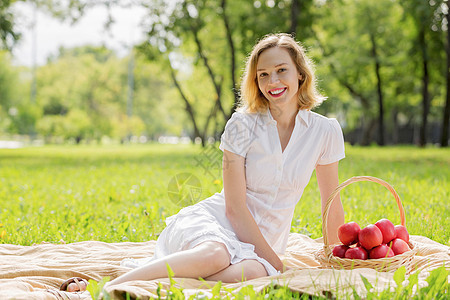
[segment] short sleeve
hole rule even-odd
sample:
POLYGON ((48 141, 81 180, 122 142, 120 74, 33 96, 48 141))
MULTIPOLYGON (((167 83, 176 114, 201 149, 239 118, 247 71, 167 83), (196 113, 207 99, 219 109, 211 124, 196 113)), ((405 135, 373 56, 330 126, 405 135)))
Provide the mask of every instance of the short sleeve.
POLYGON ((238 155, 245 157, 251 143, 251 130, 248 118, 246 118, 244 114, 239 112, 235 112, 226 124, 224 132, 221 137, 221 142, 219 147, 222 151, 227 150, 238 155))
POLYGON ((325 138, 323 142, 322 152, 317 163, 319 165, 324 165, 333 163, 345 158, 345 152, 344 139, 341 127, 336 119, 330 119, 325 133, 325 138))

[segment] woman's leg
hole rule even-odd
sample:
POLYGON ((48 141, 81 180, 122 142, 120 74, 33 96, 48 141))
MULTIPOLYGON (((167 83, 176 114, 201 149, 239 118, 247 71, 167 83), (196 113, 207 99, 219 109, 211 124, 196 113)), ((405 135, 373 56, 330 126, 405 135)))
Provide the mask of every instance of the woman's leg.
POLYGON ((249 280, 261 277, 268 276, 267 272, 265 268, 261 263, 256 260, 244 260, 236 264, 230 265, 226 268, 208 277, 204 278, 206 280, 216 281, 220 281, 228 283, 235 282, 240 282, 244 280, 249 280))
POLYGON ((216 242, 204 242, 193 248, 188 250, 181 251, 153 261, 146 265, 135 269, 122 275, 108 283, 108 286, 115 285, 123 282, 137 280, 151 280, 159 278, 168 278, 167 264, 170 266, 176 277, 197 278, 201 277, 204 278, 216 273, 226 268, 230 265, 230 257, 226 247, 222 243, 216 242))

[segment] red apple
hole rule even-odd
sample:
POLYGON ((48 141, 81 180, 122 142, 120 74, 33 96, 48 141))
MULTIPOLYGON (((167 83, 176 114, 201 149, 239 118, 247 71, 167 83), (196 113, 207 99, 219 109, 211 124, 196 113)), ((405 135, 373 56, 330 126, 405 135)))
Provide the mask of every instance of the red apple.
POLYGON ((405 226, 401 225, 395 225, 394 228, 396 233, 396 237, 401 239, 405 241, 407 244, 409 241, 409 234, 405 226))
POLYGON ((383 237, 383 241, 382 243, 386 244, 393 240, 396 236, 394 224, 389 220, 387 219, 382 219, 378 221, 375 224, 380 230, 382 233, 383 237))
POLYGON ((394 255, 394 253, 391 248, 389 248, 386 244, 382 244, 372 249, 369 253, 369 258, 371 259, 375 259, 389 257, 393 257, 394 255))
POLYGON ((357 242, 358 238, 358 234, 360 230, 360 226, 355 222, 349 222, 339 226, 338 231, 338 236, 340 241, 345 245, 351 245, 357 242))
POLYGON ((348 249, 345 253, 345 258, 352 259, 358 259, 365 260, 368 258, 368 254, 366 250, 364 248, 360 247, 355 247, 348 249))
POLYGON ((409 248, 409 245, 403 240, 399 238, 396 238, 389 243, 389 247, 391 248, 395 255, 401 254, 412 249, 409 248))
POLYGON ((369 250, 375 247, 380 245, 382 243, 383 239, 382 233, 378 227, 372 224, 371 224, 360 230, 359 234, 358 235, 358 240, 361 245, 367 250, 369 250))
POLYGON ((345 258, 345 254, 349 247, 345 245, 338 245, 334 247, 332 252, 334 256, 342 258, 345 258))

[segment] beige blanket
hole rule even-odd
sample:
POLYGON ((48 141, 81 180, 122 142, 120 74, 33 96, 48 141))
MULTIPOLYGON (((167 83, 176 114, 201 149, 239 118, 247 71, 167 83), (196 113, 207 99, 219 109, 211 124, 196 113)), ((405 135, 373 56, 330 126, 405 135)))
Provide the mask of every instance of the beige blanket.
MULTIPOLYGON (((120 261, 126 257, 141 258, 152 256, 155 241, 136 243, 108 243, 93 241, 87 241, 69 244, 52 244, 44 243, 32 246, 24 246, 0 244, 0 299, 62 299, 48 290, 57 290, 64 280, 76 276, 97 281, 106 276, 114 278, 130 269, 120 266, 120 261)), ((366 293, 360 274, 369 280, 376 289, 383 290, 389 287, 395 287, 393 273, 377 272, 371 269, 339 270, 321 268, 314 255, 323 245, 320 239, 314 240, 299 234, 291 234, 284 260, 292 269, 278 276, 266 277, 236 284, 224 284, 223 292, 231 288, 237 291, 241 288, 251 284, 257 292, 272 284, 287 286, 292 290, 313 295, 324 295, 352 293, 354 288, 361 297, 366 293)), ((411 240, 415 245, 418 252, 413 261, 415 267, 421 270, 418 281, 423 283, 430 271, 445 264, 450 270, 450 247, 443 245, 421 236, 412 236, 411 240)), ((116 299, 123 299, 127 291, 133 298, 148 299, 156 296, 158 281, 166 288, 169 284, 168 278, 155 281, 135 281, 122 284, 107 291, 116 299)), ((186 296, 201 292, 211 296, 211 288, 216 282, 203 282, 198 280, 175 278, 178 286, 183 288, 186 296)), ((90 299, 90 294, 86 292, 81 294, 63 293, 66 299, 90 299)))

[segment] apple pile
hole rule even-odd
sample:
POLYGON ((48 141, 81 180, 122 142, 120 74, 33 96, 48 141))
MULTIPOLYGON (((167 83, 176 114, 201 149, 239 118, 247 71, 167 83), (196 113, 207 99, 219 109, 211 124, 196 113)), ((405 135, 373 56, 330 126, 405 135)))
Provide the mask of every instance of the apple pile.
POLYGON ((334 247, 332 252, 334 256, 342 258, 355 259, 375 259, 388 257, 392 257, 410 250, 408 243, 409 241, 409 234, 405 226, 399 225, 394 225, 389 219, 382 219, 373 224, 369 225, 362 229, 356 222, 345 223, 338 228, 338 236, 342 244, 334 247))

